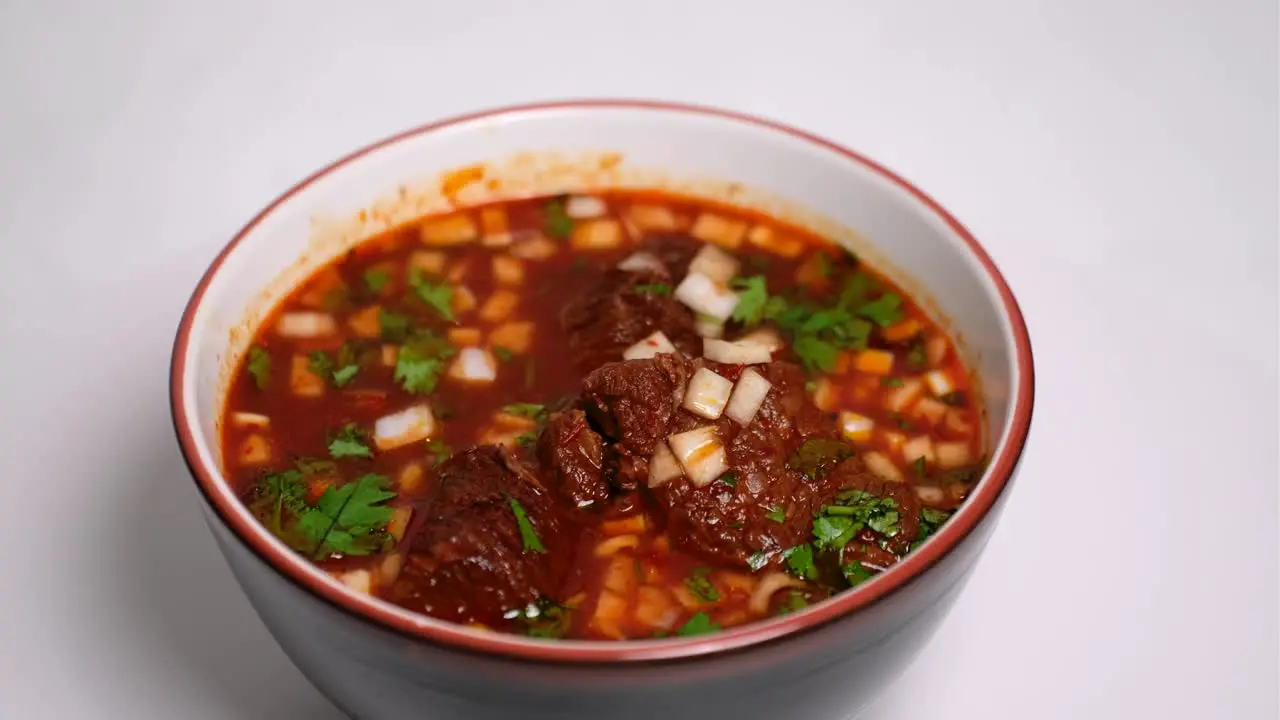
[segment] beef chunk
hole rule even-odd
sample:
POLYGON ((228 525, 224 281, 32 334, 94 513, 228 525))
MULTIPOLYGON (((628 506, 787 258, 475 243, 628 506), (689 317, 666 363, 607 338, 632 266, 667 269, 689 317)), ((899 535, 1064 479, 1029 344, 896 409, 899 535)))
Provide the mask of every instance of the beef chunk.
POLYGON ((603 443, 601 437, 589 427, 585 413, 577 408, 553 414, 538 441, 537 451, 543 474, 563 497, 576 507, 585 507, 599 504, 608 498, 609 488, 603 473, 603 443))
POLYGON ((607 438, 616 443, 616 452, 633 457, 650 458, 658 442, 669 434, 677 417, 689 378, 696 370, 695 362, 675 354, 660 354, 651 359, 635 360, 607 363, 588 375, 584 381, 583 401, 591 418, 607 438))
POLYGON ((682 476, 657 489, 655 496, 666 512, 668 533, 675 544, 712 562, 747 566, 751 557, 759 552, 781 561, 777 552, 809 541, 814 517, 824 504, 828 504, 856 471, 852 466, 845 472, 834 471, 835 461, 812 472, 791 462, 807 440, 828 440, 831 448, 844 448, 846 457, 852 449, 834 440, 834 423, 813 405, 804 390, 804 377, 798 366, 777 362, 755 368, 774 385, 751 424, 738 430, 733 422, 722 420, 716 427, 726 445, 733 484, 717 481, 699 489, 682 476))
POLYGON ((648 234, 642 241, 641 250, 650 253, 660 261, 677 281, 685 276, 693 258, 704 243, 685 234, 664 232, 648 234))
POLYGON ((582 372, 589 372, 608 362, 622 360, 622 351, 660 329, 680 350, 691 353, 700 349, 700 340, 696 333, 693 312, 669 294, 642 291, 641 286, 659 284, 671 286, 674 278, 670 273, 653 270, 631 272, 615 269, 608 272, 597 286, 584 296, 568 304, 562 312, 561 322, 569 338, 569 349, 576 365, 582 372))
POLYGON ((410 542, 410 555, 404 571, 418 596, 398 599, 435 617, 461 622, 499 623, 505 611, 523 607, 541 597, 554 597, 562 590, 574 553, 575 531, 559 517, 551 494, 541 487, 531 472, 500 447, 486 444, 455 455, 441 466, 439 489, 420 511, 424 516, 410 542), (525 545, 512 501, 521 507, 546 552, 537 552, 525 545))

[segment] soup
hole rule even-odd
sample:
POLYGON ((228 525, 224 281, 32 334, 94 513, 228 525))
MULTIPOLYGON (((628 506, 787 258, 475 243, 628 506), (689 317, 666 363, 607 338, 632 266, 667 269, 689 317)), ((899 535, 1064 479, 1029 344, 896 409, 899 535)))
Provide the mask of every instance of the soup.
POLYGON ((225 472, 255 516, 283 542, 349 586, 417 612, 483 629, 547 638, 619 640, 700 634, 791 612, 869 580, 911 552, 941 526, 969 492, 984 469, 981 422, 966 370, 946 334, 902 291, 848 252, 810 234, 743 210, 663 194, 618 192, 515 200, 427 218, 371 239, 314 274, 275 309, 253 341, 230 385, 221 427, 225 472))

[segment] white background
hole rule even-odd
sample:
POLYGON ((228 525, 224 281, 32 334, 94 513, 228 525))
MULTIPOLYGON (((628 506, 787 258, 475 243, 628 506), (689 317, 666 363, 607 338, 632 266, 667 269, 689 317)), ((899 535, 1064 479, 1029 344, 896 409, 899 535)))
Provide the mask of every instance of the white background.
POLYGON ((641 96, 721 105, 795 123, 870 154, 930 191, 986 244, 1020 299, 1032 332, 1038 378, 1036 413, 1019 483, 986 555, 948 622, 908 673, 870 714, 876 720, 948 718, 1277 718, 1277 9, 1269 2, 951 0, 900 2, 409 2, 398 8, 358 2, 9 2, 0 3, 0 606, 0 717, 242 718, 338 716, 278 650, 238 590, 203 524, 168 421, 166 377, 172 336, 191 287, 220 246, 270 198, 337 155, 411 125, 493 105, 574 96, 641 96))

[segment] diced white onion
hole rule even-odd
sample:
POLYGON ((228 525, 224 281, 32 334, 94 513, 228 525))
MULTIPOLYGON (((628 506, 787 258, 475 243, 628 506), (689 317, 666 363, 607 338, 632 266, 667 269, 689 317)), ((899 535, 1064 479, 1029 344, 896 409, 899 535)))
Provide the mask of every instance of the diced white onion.
POLYGON ((281 315, 275 326, 276 333, 284 337, 295 338, 310 338, 334 334, 337 330, 337 325, 332 315, 326 313, 312 312, 291 312, 281 315))
POLYGON ((740 262, 732 255, 713 245, 704 245, 694 256, 689 266, 688 272, 704 275, 716 283, 722 285, 727 285, 738 272, 740 267, 740 262))
POLYGON ((727 455, 714 426, 705 426, 693 430, 672 435, 668 439, 671 450, 683 468, 691 483, 698 487, 703 487, 709 484, 725 473, 728 469, 727 455))
POLYGON ((270 426, 270 418, 265 415, 255 413, 243 412, 235 412, 232 416, 233 423, 239 427, 255 427, 264 428, 270 426))
POLYGON ((338 573, 335 576, 342 584, 355 591, 365 594, 371 594, 372 590, 372 573, 367 569, 354 570, 338 573))
POLYGON ((853 412, 843 411, 839 416, 841 431, 845 438, 853 442, 862 442, 870 439, 876 425, 872 419, 853 412))
POLYGON ((727 407, 724 413, 729 417, 743 426, 749 425, 758 411, 772 386, 768 380, 754 370, 749 368, 744 370, 735 385, 727 407))
POLYGON ((657 488, 682 475, 683 471, 678 461, 665 441, 660 441, 657 446, 649 462, 648 487, 657 488))
POLYGON ((970 446, 969 442, 939 442, 934 447, 937 463, 940 468, 952 468, 961 467, 970 463, 972 459, 970 446))
POLYGON ((948 411, 948 407, 940 401, 930 398, 925 397, 918 400, 912 410, 913 416, 924 419, 931 426, 936 425, 943 419, 948 411))
POLYGON ((863 461, 867 468, 877 475, 887 480, 895 482, 903 482, 904 478, 899 468, 886 456, 878 452, 873 451, 865 453, 862 457, 863 461))
POLYGON ((660 331, 655 332, 626 349, 623 353, 623 358, 627 360, 642 359, 647 359, 663 353, 674 353, 678 351, 665 334, 660 331))
POLYGON ((373 439, 378 450, 385 451, 429 438, 434 432, 434 417, 429 405, 422 404, 407 408, 398 412, 378 419, 374 425, 373 439))
POLYGON ((770 362, 772 358, 770 350, 765 346, 752 343, 729 342, 712 338, 705 338, 703 345, 703 354, 706 359, 728 364, 753 364, 770 362))
POLYGON ((934 370, 924 374, 924 379, 929 388, 930 392, 936 397, 941 397, 949 394, 955 391, 955 386, 947 372, 940 370, 934 370))
POLYGON ((650 271, 661 273, 667 271, 661 260, 651 253, 640 251, 630 255, 619 263, 617 267, 627 272, 650 271))
POLYGON ((695 330, 700 337, 717 339, 722 338, 725 330, 723 322, 711 317, 698 315, 695 319, 695 330))
POLYGON ((733 382, 707 368, 699 368, 688 383, 683 400, 682 407, 699 416, 710 420, 718 419, 723 412, 733 390, 733 382))
POLYGON ((591 196, 571 196, 565 203, 564 209, 567 216, 576 219, 596 218, 603 215, 608 211, 604 202, 598 198, 591 196))
POLYGON ((805 584, 787 573, 774 570, 763 577, 752 593, 748 604, 749 610, 758 615, 764 615, 768 610, 768 605, 771 598, 777 591, 790 587, 802 588, 805 584))
POLYGON ((785 347, 785 342, 776 330, 769 328, 760 328, 738 338, 735 342, 745 344, 755 344, 768 348, 770 352, 777 352, 785 347))
POLYGON ((449 376, 462 380, 482 382, 491 382, 496 379, 497 371, 497 364, 491 353, 486 349, 475 347, 461 349, 450 369, 449 376))
POLYGON ((902 413, 924 393, 924 385, 919 378, 908 378, 903 381, 902 385, 887 392, 884 398, 884 405, 887 410, 898 413, 902 413))
POLYGON ((689 273, 675 289, 674 297, 695 311, 719 320, 726 320, 733 312, 738 302, 738 295, 727 287, 717 284, 707 276, 697 273, 689 273))
POLYGON ((926 435, 922 435, 910 439, 902 445, 901 452, 904 460, 908 463, 913 463, 921 459, 928 463, 933 463, 936 459, 932 439, 926 435))
POLYGON ((945 499, 945 493, 941 488, 934 486, 916 486, 915 491, 921 502, 930 505, 937 505, 943 503, 945 499))
POLYGON ((239 452, 239 462, 243 465, 261 465, 270 462, 273 456, 271 442, 262 435, 254 434, 248 436, 242 441, 239 452))

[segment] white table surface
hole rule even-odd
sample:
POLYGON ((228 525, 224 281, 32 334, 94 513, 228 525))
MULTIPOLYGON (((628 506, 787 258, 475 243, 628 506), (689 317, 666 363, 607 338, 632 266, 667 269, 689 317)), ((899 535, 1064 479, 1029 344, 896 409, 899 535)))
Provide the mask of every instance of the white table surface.
POLYGON ((285 659, 241 595, 203 524, 169 424, 166 380, 172 335, 191 286, 223 242, 272 196, 337 155, 410 125, 486 106, 571 96, 641 96, 717 104, 798 124, 871 154, 930 191, 986 244, 1020 299, 1032 332, 1039 381, 1032 435, 1006 516, 966 592, 933 643, 869 715, 876 720, 936 718, 1277 718, 1277 13, 1273 2, 952 0, 862 3, 666 2, 408 2, 399 7, 353 2, 28 2, 0 4, 0 612, 0 718, 330 718, 338 715, 285 659))

